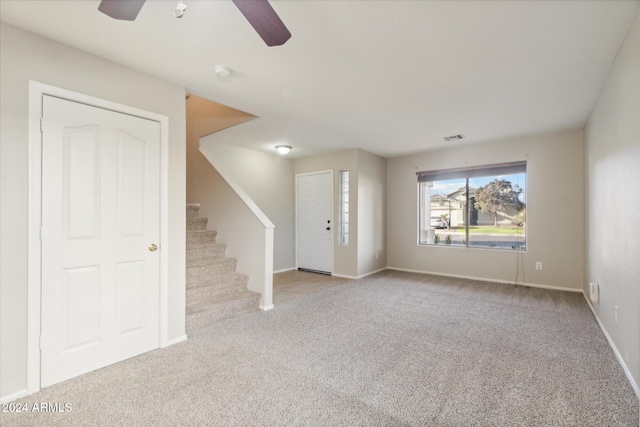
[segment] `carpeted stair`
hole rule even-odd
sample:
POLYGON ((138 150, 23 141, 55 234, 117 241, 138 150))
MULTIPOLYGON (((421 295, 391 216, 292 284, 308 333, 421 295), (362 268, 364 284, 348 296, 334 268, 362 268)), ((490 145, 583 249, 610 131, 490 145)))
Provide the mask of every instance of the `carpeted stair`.
POLYGON ((238 315, 259 310, 261 294, 247 290, 247 277, 236 272, 237 260, 226 257, 226 246, 216 242, 217 231, 206 230, 208 219, 199 216, 199 204, 189 204, 186 211, 187 220, 186 243, 186 325, 187 333, 191 333, 208 326, 217 321, 238 315))

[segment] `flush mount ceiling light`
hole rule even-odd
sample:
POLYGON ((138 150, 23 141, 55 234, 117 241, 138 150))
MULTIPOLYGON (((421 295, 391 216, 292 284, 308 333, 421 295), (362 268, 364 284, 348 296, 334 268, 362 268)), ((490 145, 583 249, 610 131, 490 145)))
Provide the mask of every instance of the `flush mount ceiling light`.
POLYGON ((231 74, 231 70, 225 67, 220 66, 216 66, 214 70, 215 74, 219 77, 222 78, 226 78, 230 76, 231 74))
POLYGON ((178 4, 176 8, 173 13, 174 17, 178 18, 182 18, 187 8, 185 4, 184 5, 183 0, 179 0, 178 4))
POLYGON ((291 146, 285 145, 278 145, 274 148, 276 148, 280 154, 285 155, 289 153, 292 148, 291 146))

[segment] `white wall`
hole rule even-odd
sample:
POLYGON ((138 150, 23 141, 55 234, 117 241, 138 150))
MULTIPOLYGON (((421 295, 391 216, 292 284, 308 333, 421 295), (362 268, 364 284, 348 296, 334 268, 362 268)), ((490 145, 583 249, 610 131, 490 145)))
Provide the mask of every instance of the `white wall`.
POLYGON ((299 174, 329 170, 333 170, 334 188, 333 187, 334 210, 332 222, 334 224, 333 231, 333 255, 334 263, 333 274, 341 276, 354 277, 358 276, 358 258, 357 253, 358 231, 358 150, 353 149, 294 160, 294 174, 299 174), (349 188, 350 196, 350 241, 348 245, 340 245, 339 242, 337 222, 339 213, 339 183, 338 174, 340 170, 350 170, 350 184, 349 188))
POLYGON ((248 276, 248 288, 262 294, 261 308, 268 309, 272 303, 273 265, 273 224, 234 180, 226 174, 224 178, 216 169, 222 165, 215 157, 206 157, 207 153, 200 151, 200 140, 202 136, 208 135, 255 118, 251 115, 191 94, 186 104, 187 126, 187 178, 187 203, 200 203, 200 215, 209 219, 207 228, 218 231, 217 241, 227 245, 226 255, 238 260, 237 271, 248 276))
POLYGON ((637 16, 612 66, 595 107, 585 128, 586 233, 586 249, 584 291, 588 295, 588 281, 600 283, 600 303, 592 303, 599 319, 614 343, 635 382, 636 392, 640 381, 640 15, 637 16), (614 317, 615 305, 619 306, 619 319, 617 323, 614 317))
POLYGON ((234 188, 221 176, 215 167, 211 166, 211 170, 207 181, 198 186, 198 190, 193 193, 200 202, 200 215, 209 219, 207 229, 217 230, 217 241, 226 244, 226 256, 237 259, 237 272, 248 276, 248 289, 262 294, 261 307, 265 309, 270 309, 272 304, 273 270, 272 266, 273 227, 268 230, 257 215, 247 205, 234 188), (206 191, 206 194, 199 194, 199 191, 206 191))
POLYGON ((358 276, 362 276, 375 271, 385 268, 387 264, 386 245, 386 202, 387 160, 363 150, 358 150, 358 165, 357 176, 358 196, 357 200, 358 206, 358 238, 357 242, 358 276))
POLYGON ((295 223, 293 159, 277 155, 272 155, 259 151, 217 142, 218 135, 214 134, 201 138, 200 143, 200 150, 208 156, 216 158, 221 173, 235 181, 267 216, 275 226, 274 235, 274 271, 295 268, 295 223))
POLYGON ((526 283, 579 290, 583 283, 583 230, 584 222, 583 144, 582 133, 578 131, 551 135, 519 139, 433 151, 388 160, 387 217, 388 267, 513 282, 516 276, 517 255, 521 254, 524 264, 526 283), (417 246, 417 183, 416 172, 510 162, 527 160, 527 253, 474 248, 417 246), (536 261, 543 262, 543 271, 536 271, 534 267, 536 261))
POLYGON ((169 340, 184 336, 185 308, 185 115, 184 89, 168 82, 133 70, 0 22, 0 162, 1 167, 0 246, 0 396, 4 398, 24 392, 26 385, 27 339, 27 239, 29 159, 28 120, 28 85, 31 80, 168 116, 169 120, 169 255, 169 340))

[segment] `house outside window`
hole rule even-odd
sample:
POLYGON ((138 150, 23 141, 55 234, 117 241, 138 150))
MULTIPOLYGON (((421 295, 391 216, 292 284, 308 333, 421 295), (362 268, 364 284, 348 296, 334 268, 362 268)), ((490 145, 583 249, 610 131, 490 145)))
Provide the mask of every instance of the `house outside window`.
POLYGON ((526 162, 511 163, 461 169, 418 172, 418 212, 419 218, 418 245, 427 245, 481 248, 526 251, 526 162))

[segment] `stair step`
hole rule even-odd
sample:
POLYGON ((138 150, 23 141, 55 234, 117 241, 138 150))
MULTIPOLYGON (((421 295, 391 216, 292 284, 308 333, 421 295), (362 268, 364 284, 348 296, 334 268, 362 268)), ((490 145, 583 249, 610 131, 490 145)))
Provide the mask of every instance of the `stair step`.
POLYGON ((235 273, 236 269, 237 260, 229 258, 220 258, 212 261, 208 264, 190 267, 186 271, 186 279, 187 287, 195 287, 198 283, 203 284, 210 282, 214 282, 220 279, 235 273))
POLYGON ((195 218, 199 216, 199 209, 200 205, 198 204, 187 204, 186 207, 186 218, 195 218))
POLYGON ((194 248, 190 246, 186 251, 186 267, 196 266, 204 264, 213 258, 222 258, 226 256, 226 245, 217 243, 212 244, 200 245, 194 248))
POLYGON ((200 276, 216 277, 225 276, 235 272, 236 270, 237 260, 232 258, 228 258, 215 258, 208 260, 208 262, 204 264, 190 267, 187 272, 186 278, 200 276))
POLYGON ((246 289, 236 289, 231 292, 227 291, 213 296, 206 295, 200 298, 202 299, 191 298, 186 306, 186 313, 187 315, 199 312, 206 309, 226 303, 238 300, 242 300, 253 297, 255 293, 246 289))
POLYGON ((190 247, 197 247, 195 245, 200 245, 211 244, 216 242, 217 231, 209 230, 204 230, 200 231, 186 231, 186 244, 190 247))
POLYGON ((247 288, 248 278, 247 276, 234 272, 213 277, 209 277, 199 276, 187 281, 187 289, 202 288, 200 287, 213 286, 219 288, 223 288, 227 287, 232 288, 238 287, 247 288))
POLYGON ((207 228, 208 218, 204 217, 192 217, 186 219, 186 231, 199 231, 206 230, 207 228))
POLYGON ((203 301, 213 302, 222 301, 229 299, 233 299, 244 291, 248 291, 247 286, 247 276, 235 275, 233 276, 228 276, 227 280, 222 280, 215 282, 210 282, 197 287, 187 288, 186 293, 187 306, 193 304, 203 301))
POLYGON ((238 288, 247 288, 248 278, 247 276, 234 272, 223 276, 213 277, 198 277, 187 281, 186 287, 187 291, 193 289, 212 286, 219 289, 226 289, 230 290, 238 288))
POLYGON ((194 312, 188 315, 186 319, 186 325, 187 333, 190 334, 200 329, 205 328, 218 321, 244 314, 258 311, 261 295, 258 293, 253 293, 245 298, 226 302, 218 304, 213 304, 209 307, 200 311, 194 312))

